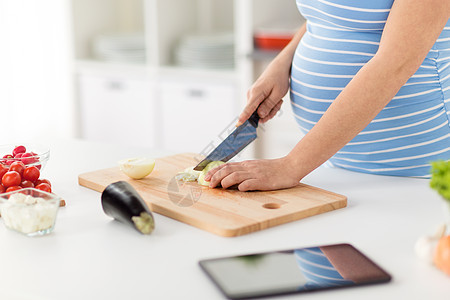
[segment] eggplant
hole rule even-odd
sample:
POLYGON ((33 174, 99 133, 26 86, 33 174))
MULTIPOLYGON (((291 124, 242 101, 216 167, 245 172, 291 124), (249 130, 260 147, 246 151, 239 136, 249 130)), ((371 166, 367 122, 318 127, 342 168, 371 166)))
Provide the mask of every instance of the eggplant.
POLYGON ((155 225, 153 215, 142 198, 138 193, 128 182, 122 181, 118 181, 107 186, 102 193, 101 198, 102 207, 105 214, 125 224, 128 224, 132 226, 142 234, 150 234, 154 229, 155 225))

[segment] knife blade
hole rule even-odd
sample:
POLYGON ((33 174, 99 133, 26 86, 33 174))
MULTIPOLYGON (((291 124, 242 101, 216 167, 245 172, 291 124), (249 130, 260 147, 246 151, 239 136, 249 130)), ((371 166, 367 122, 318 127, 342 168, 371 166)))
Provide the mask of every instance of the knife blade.
POLYGON ((255 111, 250 118, 237 128, 224 140, 204 159, 193 169, 199 171, 203 170, 206 166, 208 164, 213 161, 221 161, 226 162, 235 156, 240 152, 248 145, 257 138, 257 134, 256 130, 258 126, 259 121, 259 117, 256 111, 255 111))

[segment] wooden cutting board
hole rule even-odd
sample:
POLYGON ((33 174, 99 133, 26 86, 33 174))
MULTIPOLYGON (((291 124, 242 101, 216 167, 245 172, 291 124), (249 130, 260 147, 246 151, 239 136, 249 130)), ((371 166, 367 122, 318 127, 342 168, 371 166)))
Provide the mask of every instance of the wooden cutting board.
POLYGON ((186 168, 194 166, 200 160, 196 154, 186 153, 156 159, 155 169, 148 177, 138 180, 131 179, 124 174, 116 167, 86 173, 79 175, 79 184, 88 188, 101 192, 111 183, 122 180, 130 183, 138 192, 146 202, 152 211, 169 217, 221 236, 238 236, 344 207, 347 205, 347 197, 304 184, 293 188, 275 191, 241 192, 237 190, 233 190, 218 188, 212 189, 199 185, 195 182, 186 183, 175 180, 175 175, 186 168))

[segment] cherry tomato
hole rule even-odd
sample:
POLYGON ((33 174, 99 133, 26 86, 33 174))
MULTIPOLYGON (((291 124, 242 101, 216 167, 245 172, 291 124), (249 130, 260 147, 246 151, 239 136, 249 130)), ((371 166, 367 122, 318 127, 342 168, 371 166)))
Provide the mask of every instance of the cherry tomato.
POLYGON ((22 189, 22 187, 18 186, 10 186, 12 187, 8 187, 6 190, 6 193, 22 189))
POLYGON ((36 185, 35 188, 46 192, 51 193, 51 188, 49 184, 45 183, 43 183, 36 185))
POLYGON ((2 178, 2 182, 3 186, 7 188, 13 186, 18 186, 21 182, 21 177, 19 173, 15 171, 9 171, 5 173, 2 178))
POLYGON ((0 182, 1 184, 1 179, 6 172, 8 172, 9 168, 8 170, 8 167, 4 166, 5 165, 0 164, 0 182))
POLYGON ((23 180, 20 185, 21 187, 26 188, 33 188, 36 186, 33 184, 34 183, 28 180, 23 180))
POLYGON ((32 158, 29 157, 32 156, 30 153, 23 153, 21 157, 23 163, 26 165, 30 164, 34 162, 32 158))
POLYGON ((22 145, 15 147, 12 153, 13 156, 16 157, 16 155, 20 153, 24 153, 26 152, 26 148, 22 145))
POLYGON ((16 162, 12 163, 9 169, 10 171, 14 171, 18 172, 22 177, 25 169, 25 166, 23 162, 19 161, 14 161, 16 162))
POLYGON ((10 154, 3 156, 2 162, 6 165, 8 165, 8 166, 12 164, 15 160, 13 159, 12 155, 8 155, 10 154))
POLYGON ((35 186, 36 185, 43 183, 47 183, 51 188, 51 184, 49 180, 47 179, 39 179, 35 182, 35 186))
POLYGON ((4 193, 5 191, 5 187, 4 186, 0 184, 0 194, 4 193))
POLYGON ((17 158, 15 159, 20 158, 21 158, 24 153, 19 153, 15 155, 14 158, 17 158))
POLYGON ((39 179, 40 173, 39 169, 34 166, 29 166, 31 167, 26 167, 23 173, 23 179, 26 180, 33 182, 37 181, 39 179))
POLYGON ((35 153, 27 153, 29 152, 25 153, 21 156, 22 162, 26 165, 32 164, 39 161, 39 160, 35 153))

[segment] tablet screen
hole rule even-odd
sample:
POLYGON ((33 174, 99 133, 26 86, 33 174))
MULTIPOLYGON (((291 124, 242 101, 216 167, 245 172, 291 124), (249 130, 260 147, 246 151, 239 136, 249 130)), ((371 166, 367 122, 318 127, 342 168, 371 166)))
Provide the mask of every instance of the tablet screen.
POLYGON ((351 245, 347 244, 332 245, 272 252, 204 260, 200 261, 200 265, 227 297, 233 299, 240 299, 290 293, 294 293, 375 283, 388 282, 392 277, 351 245))

